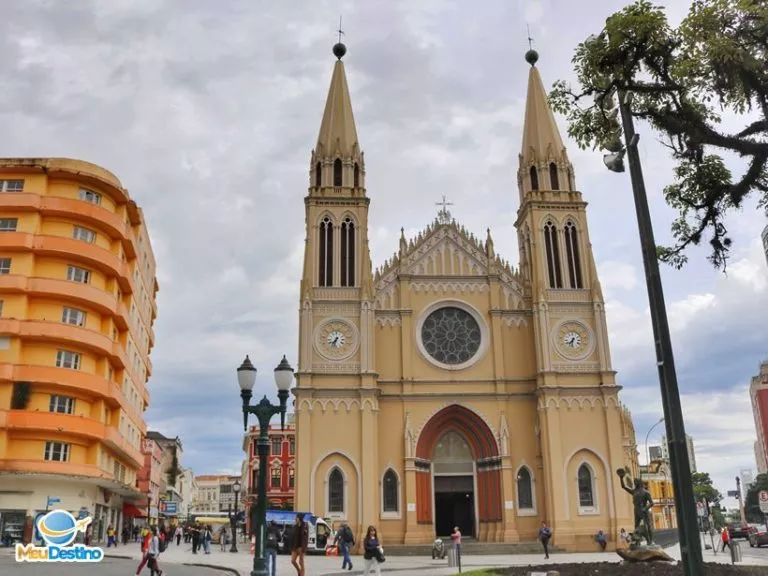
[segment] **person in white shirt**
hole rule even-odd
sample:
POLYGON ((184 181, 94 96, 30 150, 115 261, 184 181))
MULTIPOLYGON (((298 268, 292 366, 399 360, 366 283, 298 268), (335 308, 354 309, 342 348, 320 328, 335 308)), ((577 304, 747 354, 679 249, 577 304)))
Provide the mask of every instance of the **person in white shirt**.
POLYGON ((157 533, 157 528, 153 526, 152 529, 152 536, 147 554, 148 558, 148 562, 151 572, 151 576, 162 576, 163 572, 159 567, 157 560, 160 554, 160 542, 157 533))

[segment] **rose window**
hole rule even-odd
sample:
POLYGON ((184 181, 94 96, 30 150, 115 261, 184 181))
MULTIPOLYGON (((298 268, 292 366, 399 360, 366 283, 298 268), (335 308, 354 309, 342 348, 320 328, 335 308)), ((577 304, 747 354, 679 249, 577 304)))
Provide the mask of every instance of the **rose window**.
POLYGON ((445 307, 432 312, 423 323, 421 331, 422 344, 427 353, 440 363, 448 365, 457 365, 462 364, 472 359, 480 348, 481 340, 481 332, 480 327, 474 317, 464 310, 456 307, 445 307))

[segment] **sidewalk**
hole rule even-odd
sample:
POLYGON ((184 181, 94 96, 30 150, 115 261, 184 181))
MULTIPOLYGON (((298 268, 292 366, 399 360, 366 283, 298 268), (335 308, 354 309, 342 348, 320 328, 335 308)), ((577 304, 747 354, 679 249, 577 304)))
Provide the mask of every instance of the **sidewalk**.
MULTIPOLYGON (((160 564, 195 565, 227 569, 240 576, 248 576, 252 568, 253 557, 247 553, 249 544, 239 545, 239 553, 222 552, 218 546, 212 546, 210 556, 200 552, 193 556, 190 544, 181 546, 171 545, 160 557, 160 564)), ((615 553, 553 553, 548 561, 541 555, 495 555, 462 557, 463 570, 497 567, 594 562, 620 562, 621 560, 615 553)), ((456 568, 447 568, 447 560, 433 560, 429 557, 394 557, 389 557, 381 567, 382 572, 395 572, 403 576, 430 574, 438 576, 456 574, 456 568)), ((363 574, 363 557, 353 557, 354 570, 341 572, 341 557, 306 556, 306 576, 325 576, 347 574, 363 574)), ((105 550, 108 556, 131 558, 140 562, 140 549, 138 543, 105 550)), ((281 555, 278 559, 277 574, 293 574, 289 556, 281 555)), ((725 554, 714 555, 711 550, 704 552, 705 562, 730 563, 729 555, 725 554)), ((680 560, 680 547, 676 545, 665 550, 671 557, 680 560)), ((761 565, 765 563, 756 558, 745 557, 741 565, 761 565)))

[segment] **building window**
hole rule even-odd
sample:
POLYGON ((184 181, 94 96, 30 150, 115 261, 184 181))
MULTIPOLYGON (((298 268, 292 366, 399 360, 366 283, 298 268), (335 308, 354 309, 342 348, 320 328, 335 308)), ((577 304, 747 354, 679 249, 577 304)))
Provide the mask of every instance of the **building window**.
POLYGON ((67 269, 67 280, 85 284, 89 284, 91 271, 75 266, 69 265, 67 269))
POLYGON ((344 513, 344 478, 340 468, 334 468, 331 472, 328 478, 328 513, 344 513))
POLYGON ((532 480, 530 472, 527 467, 523 466, 519 471, 517 477, 517 484, 518 506, 519 510, 534 508, 533 503, 532 480))
POLYGON ((354 165, 354 187, 357 188, 360 186, 360 170, 359 166, 356 162, 354 165))
POLYGON ((0 274, 9 274, 11 269, 11 258, 0 258, 0 274))
POLYGON ((333 224, 330 218, 326 217, 320 222, 319 233, 319 286, 333 286, 333 224))
POLYGON ((549 168, 549 172, 551 188, 553 190, 560 190, 559 184, 558 171, 556 163, 550 163, 549 168))
POLYGON ((0 192, 17 193, 23 192, 24 180, 0 180, 0 192))
POLYGON ((388 469, 384 475, 382 485, 382 511, 385 513, 395 513, 399 512, 398 493, 399 488, 398 483, 398 478, 396 474, 392 469, 388 469))
POLYGON ((343 179, 342 175, 343 171, 342 161, 337 158, 334 162, 333 168, 334 180, 334 187, 341 187, 342 185, 343 179))
POLYGON ((322 166, 320 162, 319 161, 316 165, 315 170, 315 186, 317 187, 321 187, 322 183, 322 166))
POLYGON ((583 288, 582 276, 579 251, 578 246, 578 239, 576 227, 573 222, 568 221, 564 228, 564 232, 568 272, 570 287, 575 289, 579 289, 583 288))
POLYGON ((49 412, 53 412, 67 414, 72 414, 74 409, 75 399, 71 397, 55 395, 50 395, 49 412))
POLYGON ((101 195, 95 192, 85 188, 81 188, 79 192, 79 199, 97 205, 101 205, 101 195))
POLYGON ((70 445, 65 443, 48 441, 45 445, 45 450, 44 459, 47 461, 52 461, 67 462, 69 457, 70 445))
POLYGON ((537 171, 535 166, 531 166, 529 171, 530 177, 531 186, 531 190, 539 190, 538 176, 537 171))
POLYGON ((558 236, 557 230, 552 221, 547 221, 544 227, 544 236, 547 265, 549 284, 550 288, 562 288, 562 276, 560 264, 560 260, 558 236))
POLYGON ((82 241, 90 243, 94 242, 96 238, 96 233, 92 230, 83 227, 77 226, 73 226, 73 239, 82 241))
POLYGON ((14 232, 17 230, 18 218, 2 218, 0 221, 0 232, 11 231, 9 232, 14 232))
POLYGON ((282 456, 282 438, 271 438, 271 454, 275 456, 282 456))
POLYGON ((67 324, 71 324, 77 326, 84 326, 86 318, 86 312, 78 309, 67 307, 63 307, 62 316, 62 322, 67 324))
POLYGON ((58 367, 80 370, 81 362, 81 355, 75 352, 63 350, 57 350, 56 365, 58 367))
POLYGON ((281 470, 278 466, 271 469, 271 480, 270 487, 273 489, 281 489, 281 478, 282 480, 281 470))
POLYGON ((289 484, 289 488, 292 489, 295 487, 295 469, 293 468, 289 468, 288 471, 289 484))
POLYGON ((594 503, 593 477, 589 468, 586 464, 582 464, 578 471, 578 481, 579 503, 580 508, 594 508, 594 503))
POLYGON ((350 287, 355 285, 355 228, 354 224, 350 218, 346 218, 342 223, 341 228, 341 286, 346 286, 350 287))
MULTIPOLYGON (((290 456, 294 456, 296 451, 296 440, 294 436, 290 436, 289 439, 289 454, 290 456)), ((0 301, 0 303, 0 314, 2 310, 1 303, 0 301)))

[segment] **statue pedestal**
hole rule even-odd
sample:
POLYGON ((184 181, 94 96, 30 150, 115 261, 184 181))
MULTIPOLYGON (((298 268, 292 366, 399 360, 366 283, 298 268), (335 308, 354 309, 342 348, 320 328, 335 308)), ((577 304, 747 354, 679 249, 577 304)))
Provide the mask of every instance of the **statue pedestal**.
POLYGON ((666 553, 661 546, 653 544, 649 545, 644 545, 630 546, 630 548, 616 550, 617 554, 624 560, 628 562, 654 562, 658 561, 675 562, 675 560, 666 553))

